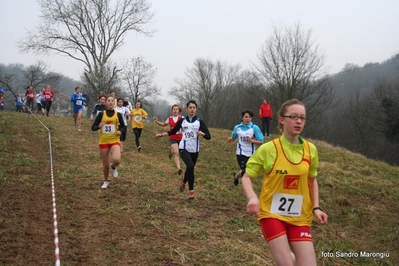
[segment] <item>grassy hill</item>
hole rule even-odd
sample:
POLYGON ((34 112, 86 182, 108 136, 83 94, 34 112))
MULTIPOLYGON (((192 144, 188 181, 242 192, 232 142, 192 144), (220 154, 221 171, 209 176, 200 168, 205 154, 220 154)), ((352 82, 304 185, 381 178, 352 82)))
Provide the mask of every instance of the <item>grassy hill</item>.
MULTIPOLYGON (((152 123, 147 123, 142 135, 142 150, 140 154, 135 149, 133 132, 129 130, 118 178, 112 178, 108 189, 102 191, 102 167, 97 142, 98 133, 90 130, 91 122, 85 118, 82 133, 77 133, 71 117, 39 117, 52 131, 52 147, 61 265, 273 265, 271 256, 255 218, 246 214, 247 201, 239 184, 238 188, 233 185, 231 172, 238 170, 235 155, 235 144, 225 141, 232 131, 211 128, 212 141, 201 140, 201 150, 196 169, 196 198, 192 202, 187 199, 187 191, 181 194, 178 188, 180 181, 172 160, 167 159, 168 143, 167 138, 155 140, 154 135, 162 129, 152 123)), ((319 226, 315 221, 312 231, 319 265, 397 265, 399 258, 399 169, 318 141, 312 140, 318 146, 320 161, 319 180, 321 204, 329 216, 329 225, 319 226), (367 258, 364 252, 380 253, 385 257, 367 258)), ((22 113, 0 112, 0 265, 54 265, 54 243, 48 133, 37 120, 22 113)), ((259 189, 262 180, 258 177, 253 185, 259 189)))

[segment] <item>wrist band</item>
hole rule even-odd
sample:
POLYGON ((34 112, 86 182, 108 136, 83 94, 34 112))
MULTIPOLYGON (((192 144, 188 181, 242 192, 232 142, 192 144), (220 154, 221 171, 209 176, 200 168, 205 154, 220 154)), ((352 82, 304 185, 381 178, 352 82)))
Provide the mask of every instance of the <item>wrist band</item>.
POLYGON ((321 207, 314 207, 312 211, 313 213, 315 210, 319 210, 322 211, 321 207))

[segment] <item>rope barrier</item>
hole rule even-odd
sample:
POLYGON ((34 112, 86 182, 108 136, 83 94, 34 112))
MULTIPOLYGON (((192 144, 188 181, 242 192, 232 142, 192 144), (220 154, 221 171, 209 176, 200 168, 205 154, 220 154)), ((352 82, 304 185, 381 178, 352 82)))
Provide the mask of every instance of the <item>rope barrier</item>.
POLYGON ((58 225, 57 218, 56 201, 55 188, 53 166, 52 149, 52 145, 51 130, 33 113, 31 109, 24 104, 23 104, 25 107, 28 113, 28 124, 29 122, 29 114, 33 114, 32 115, 48 132, 49 145, 50 167, 51 179, 52 201, 53 220, 54 236, 54 242, 55 248, 54 252, 55 256, 55 265, 57 266, 61 266, 60 259, 59 239, 58 234, 58 225))

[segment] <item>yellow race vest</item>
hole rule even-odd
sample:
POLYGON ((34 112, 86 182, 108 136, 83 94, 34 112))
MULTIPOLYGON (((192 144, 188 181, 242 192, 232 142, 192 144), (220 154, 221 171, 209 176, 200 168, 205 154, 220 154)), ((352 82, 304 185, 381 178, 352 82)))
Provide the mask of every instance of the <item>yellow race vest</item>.
POLYGON ((120 137, 116 134, 119 129, 119 127, 118 112, 114 111, 114 115, 112 117, 108 117, 106 111, 107 110, 104 110, 101 122, 105 124, 102 128, 100 128, 99 144, 110 144, 118 142, 120 142, 120 137))
POLYGON ((311 156, 308 142, 304 140, 302 160, 298 163, 291 162, 287 157, 282 146, 280 138, 272 141, 276 149, 276 158, 273 167, 269 173, 264 173, 262 189, 259 197, 260 205, 260 211, 259 220, 265 218, 275 218, 297 226, 310 226, 313 218, 312 208, 313 204, 310 195, 308 180, 311 156))

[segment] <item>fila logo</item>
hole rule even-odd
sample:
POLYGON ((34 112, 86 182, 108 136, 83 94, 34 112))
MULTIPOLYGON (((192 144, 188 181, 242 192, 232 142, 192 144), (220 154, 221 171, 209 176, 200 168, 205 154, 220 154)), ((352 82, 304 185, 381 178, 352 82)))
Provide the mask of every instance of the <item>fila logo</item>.
POLYGON ((276 170, 276 174, 288 174, 288 171, 286 170, 276 170))
POLYGON ((300 235, 300 237, 306 237, 311 238, 312 237, 311 233, 305 232, 301 232, 300 235))

